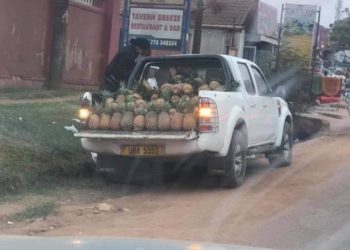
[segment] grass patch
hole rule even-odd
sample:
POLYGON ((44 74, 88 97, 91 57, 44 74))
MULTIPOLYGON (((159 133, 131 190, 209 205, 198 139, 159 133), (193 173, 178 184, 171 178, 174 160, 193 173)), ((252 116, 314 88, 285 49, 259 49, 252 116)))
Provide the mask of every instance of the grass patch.
POLYGON ((8 89, 1 89, 0 99, 1 98, 5 98, 13 100, 34 99, 54 98, 61 97, 80 95, 82 91, 66 89, 53 90, 49 90, 41 88, 27 89, 18 89, 10 88, 8 89))
POLYGON ((82 149, 79 139, 73 137, 72 133, 64 129, 64 126, 69 126, 73 124, 72 118, 76 117, 78 105, 65 102, 56 103, 40 104, 41 103, 30 104, 0 105, 0 191, 14 191, 24 187, 34 187, 55 182, 58 178, 78 176, 82 174, 86 162, 90 159, 88 154, 82 149))
POLYGON ((22 211, 15 214, 10 217, 10 220, 17 221, 22 221, 30 219, 45 218, 50 215, 55 213, 56 211, 56 204, 53 202, 46 202, 41 204, 33 206, 30 206, 26 208, 22 211))

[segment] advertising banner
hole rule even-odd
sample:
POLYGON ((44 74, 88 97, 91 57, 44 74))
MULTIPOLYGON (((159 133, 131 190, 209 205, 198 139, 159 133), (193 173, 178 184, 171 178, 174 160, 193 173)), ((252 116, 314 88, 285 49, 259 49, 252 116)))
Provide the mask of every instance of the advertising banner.
POLYGON ((270 5, 263 2, 259 2, 258 15, 258 34, 263 35, 270 37, 277 37, 277 25, 278 13, 278 9, 270 5))
POLYGON ((314 28, 316 19, 317 10, 317 6, 311 5, 286 4, 285 7, 284 23, 283 34, 283 42, 289 47, 296 49, 298 53, 302 56, 311 60, 312 54, 314 28))
POLYGON ((142 37, 147 38, 150 40, 152 48, 156 49, 177 50, 181 50, 181 43, 184 11, 179 9, 171 9, 149 8, 138 8, 130 8, 129 31, 129 39, 135 37, 142 37))

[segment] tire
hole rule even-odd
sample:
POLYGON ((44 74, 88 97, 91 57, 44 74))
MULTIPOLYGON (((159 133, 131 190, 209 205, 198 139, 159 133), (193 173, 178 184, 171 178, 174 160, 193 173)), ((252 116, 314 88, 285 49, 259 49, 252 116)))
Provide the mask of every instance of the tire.
POLYGON ((270 163, 273 167, 286 167, 290 166, 292 162, 293 144, 293 140, 292 129, 290 123, 286 122, 284 126, 281 145, 280 146, 276 151, 271 154, 270 153, 267 157, 270 163))
POLYGON ((238 131, 234 131, 229 150, 228 155, 223 159, 224 169, 224 176, 222 176, 220 181, 222 186, 226 188, 235 188, 240 186, 243 182, 245 178, 246 170, 246 152, 247 154, 246 143, 243 134, 240 130, 236 130, 238 131))

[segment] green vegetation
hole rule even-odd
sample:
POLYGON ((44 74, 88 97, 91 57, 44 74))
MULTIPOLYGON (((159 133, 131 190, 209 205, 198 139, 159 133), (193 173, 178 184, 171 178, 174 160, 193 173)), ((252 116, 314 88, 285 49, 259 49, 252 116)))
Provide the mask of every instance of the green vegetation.
POLYGON ((1 89, 1 93, 0 98, 5 98, 13 100, 34 99, 52 98, 72 96, 77 96, 82 93, 80 92, 82 91, 76 91, 67 89, 51 90, 41 89, 43 88, 35 89, 18 89, 10 88, 8 89, 1 89))
MULTIPOLYGON (((16 104, 0 105, 0 193, 4 193, 7 191, 15 191, 19 189, 48 185, 63 177, 75 177, 82 174, 86 163, 90 158, 88 154, 84 152, 78 139, 74 138, 71 132, 65 130, 63 126, 70 126, 75 123, 71 119, 76 117, 79 98, 77 97, 76 101, 72 102, 38 103, 16 104)), ((21 95, 21 92, 13 92, 12 95, 17 97, 21 95)), ((28 96, 38 96, 39 94, 34 91, 28 96)), ((47 96, 49 92, 40 92, 47 96)))
POLYGON ((347 18, 343 20, 337 21, 332 29, 331 38, 332 43, 333 41, 333 47, 335 47, 335 49, 349 49, 350 47, 350 17, 347 18))
POLYGON ((56 205, 54 202, 44 202, 44 203, 27 207, 22 211, 14 214, 14 215, 9 218, 10 220, 17 221, 22 221, 30 219, 44 218, 50 215, 55 213, 56 205))

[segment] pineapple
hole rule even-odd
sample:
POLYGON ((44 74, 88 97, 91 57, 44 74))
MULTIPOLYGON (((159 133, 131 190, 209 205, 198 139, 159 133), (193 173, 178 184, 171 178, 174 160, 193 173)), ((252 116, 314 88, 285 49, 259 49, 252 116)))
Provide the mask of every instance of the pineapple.
POLYGON ((196 127, 196 118, 194 114, 192 113, 188 113, 184 115, 183 122, 183 130, 188 131, 194 130, 196 127))
POLYGON ((221 86, 216 87, 213 91, 217 91, 220 92, 224 91, 224 88, 221 86))
POLYGON ((178 111, 174 108, 171 108, 169 111, 170 117, 171 117, 178 111))
POLYGON ((208 91, 206 90, 210 90, 210 88, 208 84, 205 84, 201 86, 197 89, 200 91, 203 90, 208 91))
POLYGON ((217 81, 211 81, 209 85, 210 90, 214 90, 219 87, 221 86, 219 82, 217 81))
POLYGON ((159 109, 163 106, 164 106, 165 102, 166 101, 162 98, 159 98, 154 101, 155 106, 159 109))
POLYGON ((151 96, 151 100, 154 101, 158 99, 159 97, 159 95, 158 94, 154 94, 151 96))
POLYGON ((155 105, 156 104, 150 103, 150 105, 148 105, 148 111, 146 115, 146 129, 152 131, 153 131, 157 130, 158 118, 157 109, 155 105))
POLYGON ((160 89, 162 93, 165 92, 171 92, 172 88, 172 84, 168 83, 163 83, 165 84, 162 84, 160 89))
POLYGON ((196 107, 199 103, 199 97, 198 96, 194 96, 190 98, 190 104, 194 107, 196 107))
POLYGON ((180 95, 182 91, 182 87, 181 84, 176 84, 172 85, 172 93, 175 95, 180 95))
POLYGON ((183 83, 182 90, 185 95, 191 95, 193 92, 193 88, 191 84, 185 83, 184 85, 183 83))
POLYGON ((120 127, 123 114, 125 107, 125 105, 121 105, 119 106, 118 106, 110 121, 110 129, 113 130, 120 130, 121 126, 120 127))
POLYGON ((127 111, 123 114, 120 125, 121 129, 125 131, 129 131, 132 130, 133 126, 134 115, 131 111, 127 111))
POLYGON ((167 102, 169 102, 171 97, 171 90, 167 89, 164 89, 161 93, 161 97, 167 102))
POLYGON ((183 114, 179 112, 176 112, 172 115, 171 120, 171 129, 177 131, 178 131, 182 130, 183 126, 183 119, 184 115, 183 114))
POLYGON ((128 102, 126 105, 126 112, 123 114, 120 126, 121 126, 121 129, 125 131, 129 131, 132 130, 133 126, 134 115, 133 113, 134 107, 134 103, 132 102, 128 102))
POLYGON ((115 101, 116 103, 120 104, 121 103, 125 103, 126 99, 125 95, 118 95, 115 101))
POLYGON ((143 108, 139 108, 135 110, 135 115, 136 115, 133 122, 133 127, 135 131, 141 131, 145 129, 146 121, 145 114, 146 116, 146 110, 143 108))
POLYGON ((97 130, 99 128, 99 124, 100 118, 97 114, 93 114, 89 117, 88 128, 92 130, 97 130))
POLYGON ((137 93, 133 93, 133 95, 132 95, 135 100, 143 99, 142 98, 142 96, 141 95, 137 93))
POLYGON ((135 101, 135 104, 136 108, 145 108, 147 104, 147 102, 145 100, 139 99, 135 101))
POLYGON ((158 115, 158 129, 161 131, 166 131, 170 129, 171 127, 170 115, 169 115, 168 111, 169 111, 171 107, 170 103, 165 103, 161 108, 162 112, 158 115))
POLYGON ((170 100, 171 103, 175 106, 179 103, 180 99, 181 98, 177 95, 173 95, 170 100))
POLYGON ((107 130, 110 128, 109 124, 110 126, 111 114, 110 116, 111 110, 112 109, 106 108, 102 114, 101 113, 99 124, 99 129, 103 130, 107 130))
POLYGON ((102 110, 101 105, 102 104, 96 104, 94 108, 93 113, 89 118, 88 124, 88 128, 92 130, 97 130, 99 128, 100 118, 99 114, 100 114, 102 110))
POLYGON ((205 84, 204 80, 202 78, 198 77, 194 79, 193 80, 193 84, 198 87, 199 87, 205 84))

